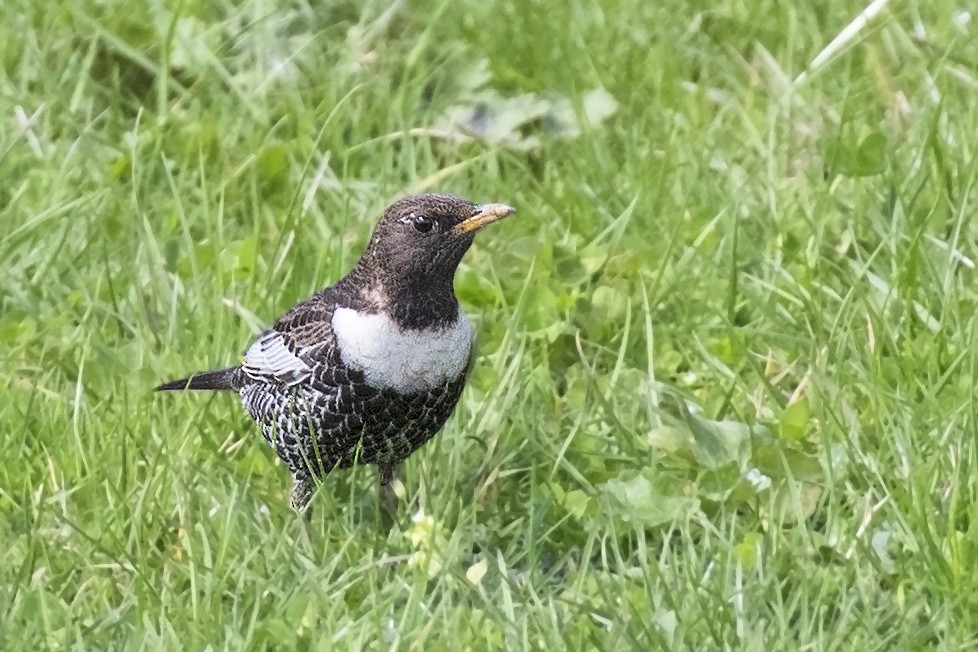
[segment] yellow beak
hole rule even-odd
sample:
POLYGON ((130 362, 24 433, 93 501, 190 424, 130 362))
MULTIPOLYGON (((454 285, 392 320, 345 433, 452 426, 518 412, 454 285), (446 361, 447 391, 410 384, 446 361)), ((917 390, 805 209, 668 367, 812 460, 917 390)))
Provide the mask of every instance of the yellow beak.
POLYGON ((514 208, 505 204, 493 203, 495 204, 483 204, 476 207, 476 213, 471 217, 466 219, 455 226, 451 232, 456 235, 466 234, 474 231, 508 216, 515 212, 514 208))

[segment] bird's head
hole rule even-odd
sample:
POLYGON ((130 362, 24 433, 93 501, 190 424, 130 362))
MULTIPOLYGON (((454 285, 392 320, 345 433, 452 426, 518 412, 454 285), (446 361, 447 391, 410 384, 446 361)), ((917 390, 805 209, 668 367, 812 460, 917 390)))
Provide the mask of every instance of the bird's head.
POLYGON ((447 280, 449 284, 459 263, 471 244, 477 232, 487 225, 507 217, 515 211, 512 207, 502 204, 475 204, 458 196, 438 194, 425 194, 402 198, 388 207, 376 227, 364 257, 364 262, 392 278, 409 279, 413 283, 439 284, 447 280))

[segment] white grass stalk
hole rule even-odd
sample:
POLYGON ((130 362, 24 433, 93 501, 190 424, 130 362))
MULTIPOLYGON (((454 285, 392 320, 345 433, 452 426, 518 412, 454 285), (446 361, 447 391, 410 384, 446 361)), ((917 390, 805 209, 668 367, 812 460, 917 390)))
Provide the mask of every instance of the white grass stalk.
POLYGON ((819 70, 833 57, 851 43, 864 28, 889 4, 890 0, 874 0, 855 18, 824 48, 818 54, 809 65, 807 70, 798 75, 794 81, 796 87, 806 80, 809 75, 819 70))

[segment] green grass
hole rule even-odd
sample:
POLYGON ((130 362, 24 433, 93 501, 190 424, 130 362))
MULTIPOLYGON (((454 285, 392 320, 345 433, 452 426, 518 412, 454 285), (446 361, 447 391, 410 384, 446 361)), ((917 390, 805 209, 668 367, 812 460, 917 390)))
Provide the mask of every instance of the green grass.
POLYGON ((791 83, 865 5, 859 1, 721 0, 717 2, 452 2, 196 3, 11 1, 0 7, 0 391, 0 646, 4 649, 492 649, 957 649, 978 647, 978 449, 975 414, 978 205, 978 20, 965 21, 963 0, 893 2, 833 59, 795 88, 791 83), (479 333, 480 353, 469 387, 447 428, 404 467, 409 504, 389 538, 376 533, 373 475, 365 469, 328 477, 308 526, 287 507, 289 479, 233 396, 155 396, 157 382, 236 361, 254 333, 298 300, 339 278, 355 261, 380 210, 395 197, 424 188, 514 204, 519 214, 482 234, 457 275, 457 290, 479 333))

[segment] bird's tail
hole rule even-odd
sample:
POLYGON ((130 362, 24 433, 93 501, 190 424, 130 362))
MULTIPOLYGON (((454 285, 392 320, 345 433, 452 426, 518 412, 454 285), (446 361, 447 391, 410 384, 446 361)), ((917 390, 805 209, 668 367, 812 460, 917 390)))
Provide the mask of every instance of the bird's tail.
POLYGON ((197 390, 236 390, 240 388, 240 366, 224 369, 197 373, 187 378, 171 381, 156 387, 154 391, 197 390))

